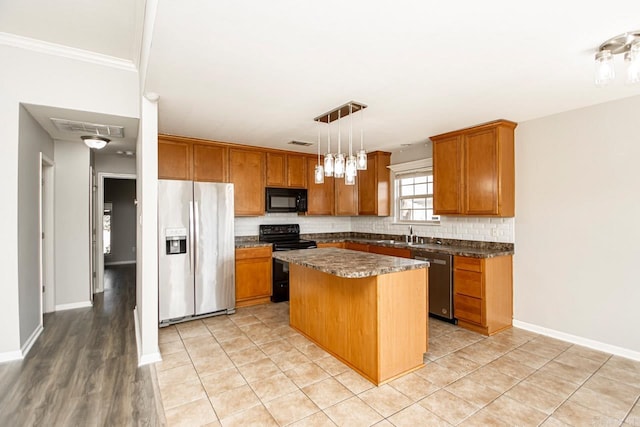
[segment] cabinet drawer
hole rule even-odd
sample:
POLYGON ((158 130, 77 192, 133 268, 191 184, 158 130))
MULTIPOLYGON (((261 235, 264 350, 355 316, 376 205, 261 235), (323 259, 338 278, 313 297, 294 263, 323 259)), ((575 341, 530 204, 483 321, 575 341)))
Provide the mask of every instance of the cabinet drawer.
POLYGON ((264 257, 271 258, 272 250, 270 246, 264 246, 266 247, 244 248, 240 248, 235 250, 236 260, 250 259, 255 258, 266 258, 264 257))
POLYGON ((317 243, 318 248, 345 248, 345 243, 343 242, 324 242, 320 243, 317 243))
POLYGON ((481 272, 482 270, 482 259, 478 258, 463 257, 459 256, 454 256, 454 268, 456 269, 472 271, 481 272))
POLYGON ((456 294, 454 296, 454 316, 459 319, 475 323, 481 325, 482 323, 482 300, 477 298, 456 294))
POLYGON ((345 248, 347 249, 354 250, 358 251, 369 252, 369 246, 365 244, 356 243, 352 242, 346 242, 345 244, 345 248))
POLYGON ((463 270, 454 270, 454 285, 455 293, 480 298, 482 298, 482 273, 463 270))

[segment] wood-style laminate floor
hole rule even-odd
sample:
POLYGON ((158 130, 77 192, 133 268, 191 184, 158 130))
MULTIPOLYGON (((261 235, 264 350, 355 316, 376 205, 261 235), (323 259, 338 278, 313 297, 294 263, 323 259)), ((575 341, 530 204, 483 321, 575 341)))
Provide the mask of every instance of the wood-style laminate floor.
POLYGON ((44 331, 23 361, 0 364, 0 426, 124 426, 135 425, 152 426, 164 424, 164 413, 155 396, 154 385, 155 372, 148 366, 138 368, 133 313, 135 302, 135 264, 105 268, 105 292, 95 296, 93 307, 51 313, 44 316, 44 331))

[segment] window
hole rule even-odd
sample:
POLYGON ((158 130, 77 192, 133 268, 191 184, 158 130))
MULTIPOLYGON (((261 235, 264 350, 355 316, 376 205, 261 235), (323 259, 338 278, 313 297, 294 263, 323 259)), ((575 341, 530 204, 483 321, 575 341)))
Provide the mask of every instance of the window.
POLYGON ((110 240, 111 232, 111 225, 112 207, 112 203, 104 202, 103 221, 103 254, 108 255, 111 253, 111 238, 110 240))
POLYGON ((432 171, 417 171, 406 173, 397 173, 395 177, 396 221, 401 222, 426 222, 437 223, 440 219, 438 215, 434 215, 433 210, 433 188, 434 184, 432 171))

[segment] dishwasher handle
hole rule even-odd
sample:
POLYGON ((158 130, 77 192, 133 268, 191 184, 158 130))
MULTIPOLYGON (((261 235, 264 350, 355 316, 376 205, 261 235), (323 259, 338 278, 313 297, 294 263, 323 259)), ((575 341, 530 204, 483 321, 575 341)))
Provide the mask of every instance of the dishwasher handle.
POLYGON ((415 256, 414 259, 421 261, 426 261, 430 263, 441 265, 446 265, 448 264, 447 261, 438 259, 427 258, 425 257, 415 256))

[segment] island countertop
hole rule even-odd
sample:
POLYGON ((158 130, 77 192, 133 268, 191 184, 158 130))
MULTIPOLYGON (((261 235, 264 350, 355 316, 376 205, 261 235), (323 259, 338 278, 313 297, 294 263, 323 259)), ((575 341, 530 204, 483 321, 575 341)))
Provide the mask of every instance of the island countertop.
POLYGON ((419 269, 429 267, 429 262, 377 254, 337 248, 320 248, 316 249, 308 249, 274 252, 272 257, 279 260, 300 265, 343 278, 362 278, 409 270, 419 269))

